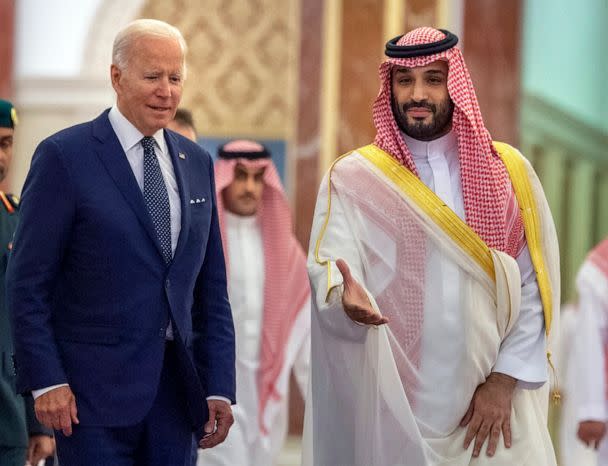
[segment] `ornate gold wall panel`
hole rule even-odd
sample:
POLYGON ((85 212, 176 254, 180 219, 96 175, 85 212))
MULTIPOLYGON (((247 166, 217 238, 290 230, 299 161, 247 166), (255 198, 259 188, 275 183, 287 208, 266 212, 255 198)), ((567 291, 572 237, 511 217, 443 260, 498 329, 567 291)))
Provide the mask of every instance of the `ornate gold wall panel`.
POLYGON ((296 85, 299 47, 298 32, 298 0, 177 0, 170 2, 159 0, 147 0, 139 16, 164 20, 178 27, 184 35, 189 46, 188 61, 188 76, 181 105, 193 111, 199 132, 204 136, 215 137, 245 136, 259 138, 291 140, 294 132, 297 90, 296 85))

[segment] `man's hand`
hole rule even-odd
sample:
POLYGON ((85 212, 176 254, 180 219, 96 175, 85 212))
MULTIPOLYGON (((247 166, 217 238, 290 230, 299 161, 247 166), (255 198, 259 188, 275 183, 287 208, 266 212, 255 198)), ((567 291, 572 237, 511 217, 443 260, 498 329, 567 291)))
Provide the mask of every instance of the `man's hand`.
POLYGON ((490 457, 494 455, 502 430, 505 448, 511 448, 511 436, 510 423, 512 395, 517 382, 515 378, 499 373, 491 373, 486 382, 478 386, 471 401, 469 408, 460 423, 462 427, 468 426, 464 442, 464 449, 468 448, 471 442, 475 438, 473 457, 478 457, 484 441, 489 437, 486 453, 490 457))
POLYGON ((55 450, 55 440, 51 436, 43 435, 36 435, 30 436, 28 445, 27 456, 27 461, 30 465, 35 466, 42 460, 47 458, 53 455, 55 450))
POLYGON ((344 310, 350 319, 361 324, 376 325, 386 324, 390 319, 384 317, 378 312, 374 310, 364 289, 353 277, 348 266, 344 260, 338 258, 336 265, 341 273, 343 278, 343 283, 344 289, 342 297, 342 302, 344 310))
POLYGON ((35 400, 35 411, 37 419, 45 426, 49 428, 62 431, 64 435, 69 436, 72 434, 72 423, 79 424, 77 416, 77 409, 74 395, 69 386, 61 386, 43 394, 35 400))
POLYGON ((606 432, 606 423, 598 421, 593 421, 589 420, 580 422, 577 433, 578 438, 584 443, 588 446, 597 449, 601 440, 604 436, 606 432))
POLYGON ((209 419, 204 428, 205 435, 203 437, 199 442, 199 446, 204 449, 213 447, 223 442, 227 436, 228 432, 234 421, 230 405, 222 400, 211 399, 207 401, 209 412, 209 419))

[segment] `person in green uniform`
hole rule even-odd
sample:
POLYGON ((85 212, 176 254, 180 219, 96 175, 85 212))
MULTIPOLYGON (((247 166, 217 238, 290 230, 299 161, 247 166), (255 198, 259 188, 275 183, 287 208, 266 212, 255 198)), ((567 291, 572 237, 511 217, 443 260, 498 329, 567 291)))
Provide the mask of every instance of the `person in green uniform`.
MULTIPOLYGON (((12 237, 18 221, 18 197, 0 191, 0 466, 24 466, 27 460, 31 465, 37 465, 39 461, 53 454, 54 442, 51 432, 35 420, 32 397, 25 398, 16 393, 14 384, 13 347, 9 316, 6 303, 5 278, 7 263, 12 244, 12 237)), ((0 99, 0 182, 5 178, 12 158, 13 138, 14 128, 17 122, 16 110, 10 102, 0 99)))

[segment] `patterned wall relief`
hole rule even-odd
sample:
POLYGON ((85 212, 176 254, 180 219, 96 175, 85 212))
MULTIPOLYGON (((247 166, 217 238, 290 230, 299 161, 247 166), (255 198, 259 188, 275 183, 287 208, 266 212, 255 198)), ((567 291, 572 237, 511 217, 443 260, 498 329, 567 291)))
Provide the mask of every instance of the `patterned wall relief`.
POLYGON ((161 19, 179 27, 189 44, 188 63, 188 77, 181 103, 193 111, 201 135, 216 137, 245 136, 258 138, 291 140, 295 128, 296 86, 298 59, 298 0, 179 0, 168 2, 161 0, 147 0, 138 16, 161 19))

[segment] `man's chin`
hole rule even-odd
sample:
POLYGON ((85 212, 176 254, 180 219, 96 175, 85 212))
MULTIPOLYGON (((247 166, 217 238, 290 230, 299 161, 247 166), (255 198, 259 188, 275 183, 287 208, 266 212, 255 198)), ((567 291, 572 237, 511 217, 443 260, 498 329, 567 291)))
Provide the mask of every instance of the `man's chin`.
POLYGON ((404 133, 410 137, 419 140, 426 140, 434 138, 434 130, 428 126, 424 125, 425 126, 408 126, 404 129, 404 133))
POLYGON ((249 205, 242 205, 240 206, 236 206, 232 209, 234 213, 240 216, 246 217, 255 215, 257 211, 257 207, 256 207, 249 205))
POLYGON ((430 127, 433 123, 434 122, 434 118, 432 114, 429 115, 423 118, 415 118, 408 116, 407 117, 407 122, 409 126, 416 127, 430 127))

